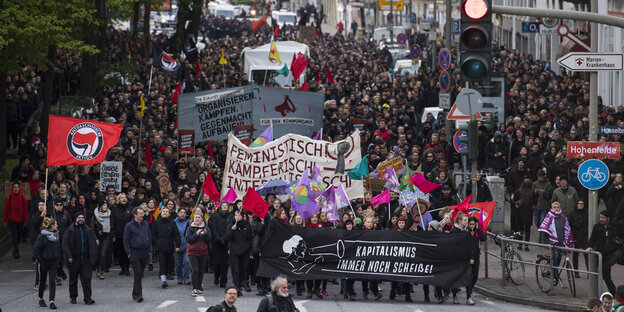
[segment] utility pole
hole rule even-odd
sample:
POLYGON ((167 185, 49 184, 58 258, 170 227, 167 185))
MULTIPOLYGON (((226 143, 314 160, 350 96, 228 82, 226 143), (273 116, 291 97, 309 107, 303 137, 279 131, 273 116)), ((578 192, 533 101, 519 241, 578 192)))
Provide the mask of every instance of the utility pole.
MULTIPOLYGON (((432 45, 431 65, 431 69, 432 73, 434 71, 436 54, 436 37, 438 36, 434 36, 434 39, 432 45)), ((432 30, 435 34, 436 33, 438 17, 437 15, 438 13, 437 0, 433 1, 434 8, 434 12, 433 21, 434 26, 432 30)))
MULTIPOLYGON (((598 137, 598 120, 597 89, 597 72, 593 70, 590 74, 590 96, 589 119, 589 142, 596 142, 598 137)), ((593 226, 596 222, 598 203, 597 190, 589 190, 588 201, 588 233, 592 233, 593 226)), ((591 30, 590 36, 591 42, 591 52, 598 52, 598 24, 594 22, 590 24, 591 30)), ((594 275, 590 275, 590 284, 589 288, 591 297, 598 297, 598 276, 594 275)), ((591 255, 589 258, 589 271, 597 272, 597 257, 591 255)), ((598 13, 598 0, 591 0, 591 13, 598 13)))
MULTIPOLYGON (((451 51, 451 55, 453 55, 451 47, 451 38, 453 35, 452 15, 452 4, 451 0, 446 0, 446 20, 445 35, 446 33, 445 42, 445 47, 451 51)), ((445 119, 445 130, 447 141, 453 138, 452 130, 453 126, 453 122, 451 120, 445 119)), ((451 84, 453 77, 452 73, 449 76, 449 84, 451 84)), ((448 116, 448 110, 445 110, 445 116, 448 116)))

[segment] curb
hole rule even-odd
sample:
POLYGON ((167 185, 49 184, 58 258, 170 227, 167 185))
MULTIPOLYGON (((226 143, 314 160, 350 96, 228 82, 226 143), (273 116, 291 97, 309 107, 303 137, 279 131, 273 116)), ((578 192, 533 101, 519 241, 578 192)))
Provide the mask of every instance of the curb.
POLYGON ((553 300, 545 300, 537 298, 526 298, 508 294, 487 288, 476 284, 473 289, 478 293, 486 296, 505 301, 529 306, 533 306, 546 309, 552 310, 576 312, 581 312, 587 309, 585 308, 587 307, 571 304, 564 302, 553 300))

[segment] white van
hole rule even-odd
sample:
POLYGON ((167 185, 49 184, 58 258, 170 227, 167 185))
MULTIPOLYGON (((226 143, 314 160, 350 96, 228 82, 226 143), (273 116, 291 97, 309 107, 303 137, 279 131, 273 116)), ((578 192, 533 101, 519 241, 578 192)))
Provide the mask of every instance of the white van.
POLYGON ((281 27, 285 25, 290 25, 295 26, 297 23, 297 14, 293 12, 290 12, 285 9, 281 9, 281 10, 272 12, 271 15, 272 20, 276 22, 279 27, 281 27))
POLYGON ((210 2, 208 5, 210 15, 218 17, 223 17, 227 20, 232 20, 236 17, 237 13, 236 8, 232 5, 223 1, 219 1, 217 2, 210 2))

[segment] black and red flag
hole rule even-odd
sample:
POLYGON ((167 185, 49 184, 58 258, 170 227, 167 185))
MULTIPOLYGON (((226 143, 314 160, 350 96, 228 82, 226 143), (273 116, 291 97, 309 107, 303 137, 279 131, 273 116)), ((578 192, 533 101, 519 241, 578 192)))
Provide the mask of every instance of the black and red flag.
POLYGON ((166 51, 162 50, 158 44, 154 44, 153 61, 153 66, 164 71, 169 73, 177 77, 180 77, 182 73, 182 65, 178 62, 169 54, 166 51))
POLYGON ((186 59, 191 63, 195 63, 198 57, 199 51, 196 45, 196 38, 192 35, 188 35, 184 45, 184 54, 186 55, 186 59))
POLYGON ((87 120, 54 115, 50 115, 48 134, 49 139, 47 161, 47 166, 86 165, 90 165, 100 163, 105 160, 108 150, 118 143, 124 125, 98 122, 87 120))

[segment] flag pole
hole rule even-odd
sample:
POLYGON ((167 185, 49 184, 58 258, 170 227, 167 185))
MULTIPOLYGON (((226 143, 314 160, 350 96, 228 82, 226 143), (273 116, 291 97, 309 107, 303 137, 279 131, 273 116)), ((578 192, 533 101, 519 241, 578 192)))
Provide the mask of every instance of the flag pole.
POLYGON ((48 184, 48 170, 49 170, 47 165, 46 164, 46 169, 45 186, 44 204, 47 210, 47 206, 48 190, 47 191, 48 184))
MULTIPOLYGON (((352 212, 353 212, 354 216, 354 218, 357 218, 357 216, 353 208, 352 207, 351 203, 349 198, 347 196, 347 201, 352 212)), ((343 190, 344 190, 344 186, 341 181, 340 183, 343 190)))
POLYGON ((199 202, 203 196, 204 192, 203 193, 203 189, 202 189, 200 194, 199 195, 195 205, 194 205, 193 209, 195 209, 198 205, 199 202))
MULTIPOLYGON (((423 219, 419 204, 418 198, 417 197, 416 202, 417 206, 420 217, 420 219, 421 221, 419 222, 423 222, 423 219)), ((422 227, 426 230, 424 227, 424 225, 420 226, 422 227)))
POLYGON ((142 140, 142 124, 143 116, 141 116, 140 120, 139 135, 139 139, 137 148, 138 152, 137 161, 137 169, 140 164, 141 154, 141 145, 140 147, 142 140))
POLYGON ((389 200, 388 205, 388 211, 389 219, 388 219, 390 222, 391 218, 391 213, 390 209, 391 211, 390 202, 389 200))
POLYGON ((153 68, 153 63, 150 70, 150 77, 148 87, 148 97, 151 92, 151 84, 152 80, 153 68))

